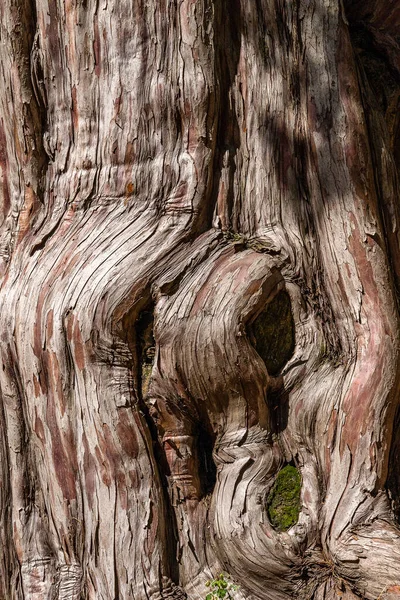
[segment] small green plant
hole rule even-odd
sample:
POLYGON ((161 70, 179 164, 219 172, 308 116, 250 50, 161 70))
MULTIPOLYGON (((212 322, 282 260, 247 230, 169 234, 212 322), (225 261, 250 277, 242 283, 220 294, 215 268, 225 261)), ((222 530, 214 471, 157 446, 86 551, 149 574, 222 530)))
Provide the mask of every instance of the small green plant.
POLYGON ((218 578, 207 581, 205 585, 210 588, 210 592, 206 595, 205 600, 233 599, 234 597, 232 594, 237 591, 239 586, 234 584, 230 580, 229 582, 230 576, 221 572, 218 578))

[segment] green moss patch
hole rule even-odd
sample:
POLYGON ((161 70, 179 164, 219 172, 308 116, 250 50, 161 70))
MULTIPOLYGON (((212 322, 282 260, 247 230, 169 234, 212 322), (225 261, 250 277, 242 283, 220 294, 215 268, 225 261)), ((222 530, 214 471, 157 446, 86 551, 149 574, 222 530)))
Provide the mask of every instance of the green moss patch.
POLYGON ((268 516, 273 527, 279 531, 286 531, 296 523, 298 519, 300 510, 301 477, 299 472, 293 465, 288 465, 281 469, 279 473, 272 489, 267 498, 267 506, 268 516))
POLYGON ((295 342, 294 325, 291 308, 290 298, 286 291, 282 291, 277 294, 273 300, 269 303, 264 311, 254 321, 251 328, 255 341, 255 346, 258 353, 264 361, 269 374, 276 376, 293 354, 295 342))

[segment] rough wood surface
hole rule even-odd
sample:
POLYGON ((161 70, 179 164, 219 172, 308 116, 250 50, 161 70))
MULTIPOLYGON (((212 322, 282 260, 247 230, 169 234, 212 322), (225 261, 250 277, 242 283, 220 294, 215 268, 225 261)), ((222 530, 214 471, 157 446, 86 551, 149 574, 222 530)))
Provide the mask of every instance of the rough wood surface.
POLYGON ((398 289, 400 278, 398 147, 399 48, 393 23, 400 20, 399 2, 360 1, 344 7, 339 0, 232 0, 228 5, 218 0, 4 0, 0 5, 0 290, 1 370, 0 598, 11 600, 193 600, 204 597, 206 580, 224 569, 242 586, 237 597, 250 600, 400 598, 400 531, 393 511, 400 498, 400 478, 393 464, 400 445, 398 405, 400 378, 398 289), (257 351, 252 324, 282 290, 289 294, 295 333, 294 351, 278 374, 271 374, 257 351), (276 531, 267 517, 267 497, 283 464, 294 463, 302 474, 301 509, 298 522, 287 531, 276 531), (378 101, 364 54, 352 36, 359 23, 375 41, 375 51, 394 81, 387 106, 378 101))

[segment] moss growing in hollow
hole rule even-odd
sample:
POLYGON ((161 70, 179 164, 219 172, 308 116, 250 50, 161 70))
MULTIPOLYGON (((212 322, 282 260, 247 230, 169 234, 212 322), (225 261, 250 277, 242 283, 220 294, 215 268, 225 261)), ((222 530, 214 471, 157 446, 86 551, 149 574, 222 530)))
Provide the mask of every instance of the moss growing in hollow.
POLYGON ((301 477, 299 472, 293 465, 286 465, 279 473, 272 489, 267 499, 267 504, 268 516, 273 527, 279 531, 286 531, 297 522, 300 510, 301 477))
POLYGON ((269 375, 276 376, 283 367, 293 354, 295 342, 295 330, 291 308, 290 298, 287 292, 281 291, 276 296, 267 306, 265 310, 257 317, 251 326, 251 330, 255 340, 255 346, 258 353, 265 362, 269 375))

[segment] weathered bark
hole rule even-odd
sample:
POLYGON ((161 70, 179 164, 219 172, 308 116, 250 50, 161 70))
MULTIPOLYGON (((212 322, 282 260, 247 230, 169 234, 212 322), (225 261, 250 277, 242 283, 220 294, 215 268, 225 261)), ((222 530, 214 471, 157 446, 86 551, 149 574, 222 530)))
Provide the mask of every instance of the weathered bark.
POLYGON ((6 0, 0 6, 0 171, 2 283, 0 293, 1 349, 0 597, 15 600, 203 598, 206 579, 224 569, 241 585, 238 598, 278 600, 295 596, 309 599, 400 598, 400 534, 395 513, 400 494, 400 473, 394 465, 400 445, 398 403, 400 379, 398 286, 400 281, 398 146, 399 48, 393 23, 400 22, 400 3, 356 2, 344 7, 338 0, 233 0, 161 1, 148 0, 6 0), (294 463, 301 474, 300 515, 287 532, 275 529, 268 518, 267 497, 283 464, 294 463), (290 298, 291 314, 277 322, 275 307, 290 298), (388 91, 380 93, 371 64, 389 81, 388 91), (362 45, 373 43, 372 58, 362 45))

